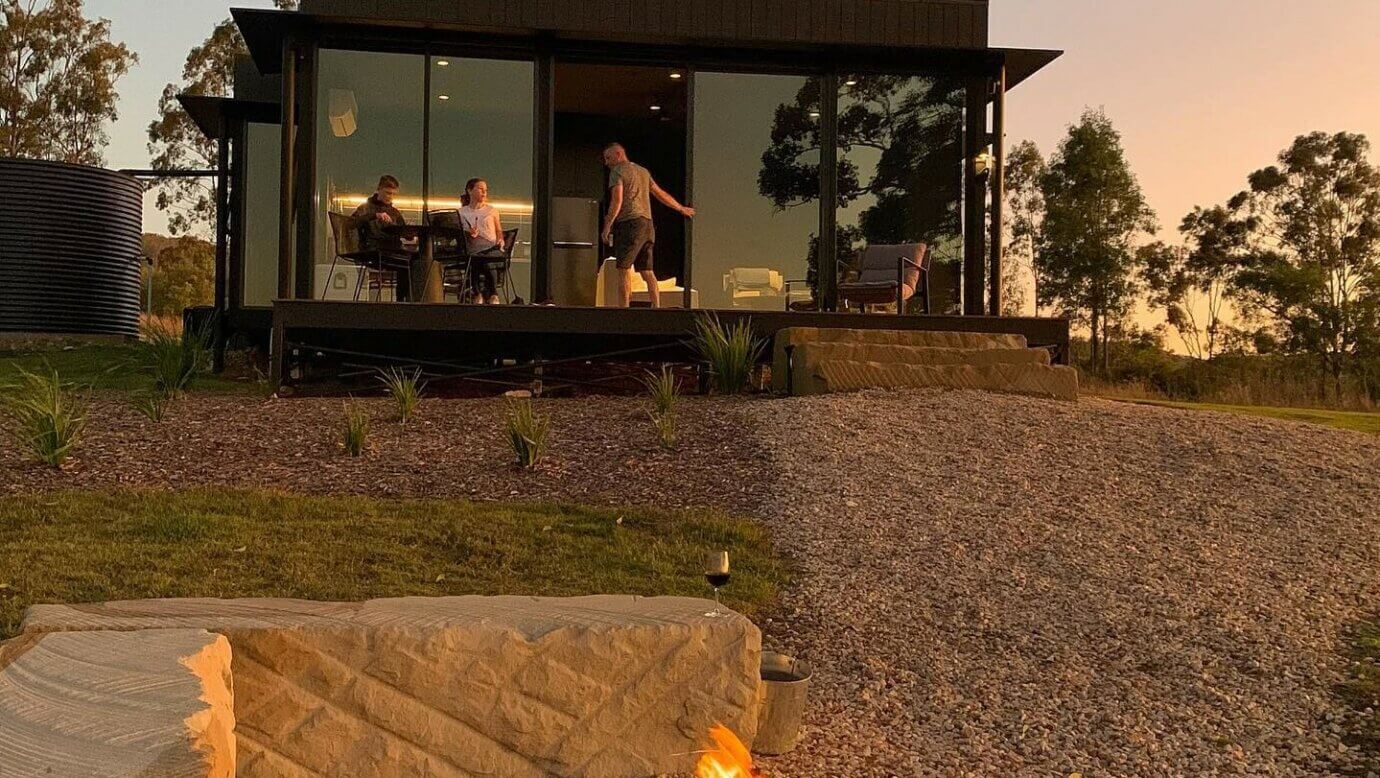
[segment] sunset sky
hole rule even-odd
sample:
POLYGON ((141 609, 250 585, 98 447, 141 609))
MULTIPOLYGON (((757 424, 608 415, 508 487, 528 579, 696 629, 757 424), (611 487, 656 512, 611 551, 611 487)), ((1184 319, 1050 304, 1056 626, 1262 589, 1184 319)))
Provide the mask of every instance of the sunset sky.
MULTIPOLYGON (((1064 49, 1067 55, 1011 94, 1009 140, 1034 139, 1048 154, 1085 107, 1103 107, 1123 133, 1128 155, 1168 238, 1175 237, 1178 220, 1196 204, 1218 203, 1242 188, 1247 173, 1266 164, 1298 134, 1314 130, 1355 130, 1380 140, 1380 90, 1363 66, 1380 25, 1380 0, 1321 0, 1309 4, 1292 0, 993 0, 992 44, 1064 49)), ((185 55, 227 12, 228 0, 87 0, 89 14, 111 18, 115 37, 138 51, 142 63, 122 83, 121 120, 113 127, 107 156, 110 167, 147 167, 144 133, 164 84, 178 79, 185 55)), ((147 230, 164 230, 163 216, 150 206, 145 216, 147 230)), ((267 7, 270 0, 241 0, 236 4, 267 7)))

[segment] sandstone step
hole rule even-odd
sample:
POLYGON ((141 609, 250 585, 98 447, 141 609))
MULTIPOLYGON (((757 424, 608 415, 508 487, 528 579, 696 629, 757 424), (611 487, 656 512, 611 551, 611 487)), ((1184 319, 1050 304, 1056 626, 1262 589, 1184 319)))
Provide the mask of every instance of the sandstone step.
POLYGON ((795 347, 790 359, 790 372, 782 375, 776 390, 781 393, 803 396, 827 393, 829 388, 818 371, 818 365, 825 360, 841 360, 850 362, 913 365, 984 365, 1007 364, 1046 366, 1050 364, 1050 353, 1043 349, 1013 349, 1001 348, 979 349, 933 348, 906 346, 851 343, 805 343, 795 347))
POLYGON ((778 331, 773 340, 773 383, 776 391, 784 391, 784 380, 788 367, 787 354, 801 344, 842 343, 907 346, 925 348, 980 349, 1025 349, 1029 345, 1023 335, 978 333, 872 329, 793 327, 778 331))
POLYGON ((839 360, 823 360, 814 370, 830 393, 865 389, 928 388, 981 390, 1020 394, 1066 400, 1076 400, 1078 396, 1078 377, 1075 369, 1065 366, 1025 365, 1014 364, 925 366, 839 360))
POLYGON ((601 596, 566 599, 511 597, 406 598, 347 604, 275 600, 179 600, 127 602, 88 606, 34 606, 24 619, 25 635, 62 630, 200 627, 227 635, 233 648, 241 776, 349 775, 359 777, 409 775, 458 776, 642 776, 690 772, 711 725, 722 722, 750 742, 756 730, 761 634, 744 617, 705 618, 712 604, 698 599, 601 596))
POLYGON ((196 629, 172 629, 135 632, 96 631, 58 634, 28 633, 0 647, 0 776, 102 777, 228 778, 235 774, 234 715, 230 675, 231 649, 225 637, 196 629))

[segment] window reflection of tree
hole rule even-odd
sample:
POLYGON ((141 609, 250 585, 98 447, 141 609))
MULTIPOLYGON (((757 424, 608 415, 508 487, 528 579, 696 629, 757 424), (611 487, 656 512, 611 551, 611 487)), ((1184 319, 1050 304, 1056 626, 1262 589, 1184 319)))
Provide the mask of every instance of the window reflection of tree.
MULTIPOLYGON (((950 78, 863 74, 840 83, 838 124, 839 144, 837 208, 861 207, 854 220, 841 218, 838 227, 837 260, 850 263, 855 250, 869 243, 927 242, 935 262, 960 262, 962 248, 961 225, 963 91, 960 81, 950 78)), ((819 201, 819 174, 821 79, 811 78, 798 93, 794 102, 777 106, 770 147, 763 154, 758 191, 781 210, 819 201)), ((808 253, 810 287, 818 289, 817 237, 812 235, 808 253)))

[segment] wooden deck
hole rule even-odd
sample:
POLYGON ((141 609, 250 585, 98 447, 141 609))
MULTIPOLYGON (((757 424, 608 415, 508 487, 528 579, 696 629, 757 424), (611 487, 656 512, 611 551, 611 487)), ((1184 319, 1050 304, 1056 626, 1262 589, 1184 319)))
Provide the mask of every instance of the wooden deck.
MULTIPOLYGON (((282 300, 273 303, 273 369, 276 382, 291 381, 306 365, 352 362, 439 364, 477 363, 495 359, 588 359, 594 361, 678 361, 692 358, 686 343, 703 311, 677 309, 498 306, 282 300)), ((878 314, 720 310, 713 312, 726 324, 749 318, 758 334, 768 338, 787 327, 891 329, 1022 334, 1033 347, 1050 347, 1057 362, 1068 361, 1069 323, 1063 319, 956 316, 901 316, 878 314)))

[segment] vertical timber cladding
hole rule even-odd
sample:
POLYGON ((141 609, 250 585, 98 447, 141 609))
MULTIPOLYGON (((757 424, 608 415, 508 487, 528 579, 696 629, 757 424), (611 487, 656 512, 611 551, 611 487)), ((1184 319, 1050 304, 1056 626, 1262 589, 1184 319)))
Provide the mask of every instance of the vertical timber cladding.
POLYGON ((142 245, 142 185, 128 175, 97 168, 42 161, 0 158, 0 196, 6 204, 0 210, 0 333, 69 334, 137 336, 140 308, 142 245))
POLYGON ((648 41, 682 39, 752 42, 793 42, 979 48, 988 45, 988 0, 489 0, 483 3, 433 2, 390 3, 373 0, 303 0, 303 11, 330 16, 574 33, 607 33, 615 31, 642 36, 648 41))

